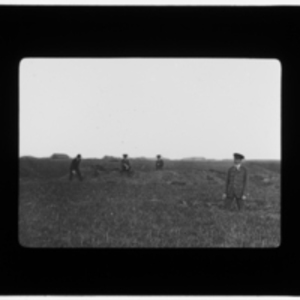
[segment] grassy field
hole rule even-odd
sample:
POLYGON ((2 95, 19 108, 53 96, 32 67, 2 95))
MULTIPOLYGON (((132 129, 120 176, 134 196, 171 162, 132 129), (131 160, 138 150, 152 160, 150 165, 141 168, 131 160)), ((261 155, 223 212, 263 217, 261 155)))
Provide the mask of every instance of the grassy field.
POLYGON ((245 211, 239 212, 235 206, 230 210, 224 210, 222 196, 227 169, 232 165, 231 161, 201 161, 197 162, 181 161, 165 161, 165 169, 161 171, 154 171, 154 161, 140 159, 132 160, 134 172, 130 177, 121 175, 118 170, 120 164, 117 160, 103 159, 83 159, 81 165, 81 170, 85 181, 79 182, 76 177, 71 183, 68 179, 69 160, 20 158, 19 196, 19 243, 26 247, 97 247, 101 248, 112 247, 146 247, 150 248, 165 247, 214 247, 276 247, 280 245, 280 161, 250 161, 245 163, 250 175, 245 211), (96 165, 100 166, 98 171, 94 170, 96 165))

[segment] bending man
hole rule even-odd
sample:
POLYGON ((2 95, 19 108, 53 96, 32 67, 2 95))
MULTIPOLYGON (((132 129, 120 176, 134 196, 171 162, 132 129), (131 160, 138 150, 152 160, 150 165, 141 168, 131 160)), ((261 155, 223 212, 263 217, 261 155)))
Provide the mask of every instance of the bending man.
POLYGON ((78 154, 77 157, 72 160, 70 167, 70 173, 69 180, 71 181, 73 177, 74 173, 77 177, 78 175, 79 180, 82 181, 82 178, 81 173, 79 169, 79 165, 81 161, 81 156, 82 155, 78 154))
POLYGON ((157 155, 156 166, 156 170, 162 170, 164 165, 164 161, 161 159, 161 155, 157 155))
POLYGON ((127 154, 123 154, 123 159, 121 161, 121 172, 124 172, 129 173, 131 170, 130 162, 129 161, 128 156, 127 154))

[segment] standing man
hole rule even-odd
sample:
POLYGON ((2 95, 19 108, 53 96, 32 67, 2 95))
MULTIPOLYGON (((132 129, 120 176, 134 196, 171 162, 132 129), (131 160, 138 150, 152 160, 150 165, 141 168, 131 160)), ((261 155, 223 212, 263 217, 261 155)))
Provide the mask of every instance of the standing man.
POLYGON ((157 155, 156 168, 156 170, 162 170, 164 165, 164 163, 162 159, 161 160, 161 155, 157 155))
POLYGON ((238 153, 234 153, 234 166, 228 169, 226 184, 225 192, 223 195, 223 199, 225 199, 225 208, 230 209, 233 201, 236 200, 237 204, 239 210, 243 209, 244 203, 245 198, 246 200, 245 191, 247 184, 248 176, 248 172, 246 168, 242 165, 242 161, 244 158, 244 156, 238 153))
POLYGON ((131 169, 130 163, 128 157, 128 155, 127 154, 123 154, 123 159, 121 161, 121 172, 124 172, 129 173, 131 169))
POLYGON ((77 175, 80 181, 82 181, 82 178, 81 173, 79 169, 79 165, 81 161, 81 155, 79 154, 78 153, 77 157, 72 160, 70 168, 70 173, 69 180, 71 181, 73 177, 73 174, 77 175))

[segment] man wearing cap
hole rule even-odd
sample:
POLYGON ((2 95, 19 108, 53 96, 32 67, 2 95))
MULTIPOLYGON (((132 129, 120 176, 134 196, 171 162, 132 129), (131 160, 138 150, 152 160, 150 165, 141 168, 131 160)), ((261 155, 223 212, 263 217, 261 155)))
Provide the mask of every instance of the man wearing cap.
POLYGON ((161 159, 161 155, 157 155, 156 168, 156 170, 162 170, 164 165, 164 161, 161 159))
POLYGON ((226 184, 225 192, 223 195, 223 199, 225 199, 225 208, 230 209, 233 201, 236 199, 237 205, 239 210, 243 209, 244 203, 245 198, 246 200, 245 191, 246 187, 248 178, 248 172, 246 168, 242 165, 242 161, 245 157, 243 155, 238 153, 234 153, 234 166, 228 169, 226 184))
POLYGON ((123 159, 121 161, 121 172, 127 172, 129 173, 131 169, 130 163, 128 157, 128 155, 127 154, 123 154, 123 159))
POLYGON ((69 180, 71 181, 73 177, 73 174, 77 175, 80 181, 82 181, 82 178, 81 173, 79 169, 79 165, 81 161, 81 155, 79 154, 78 153, 77 157, 72 160, 70 167, 70 173, 69 180))

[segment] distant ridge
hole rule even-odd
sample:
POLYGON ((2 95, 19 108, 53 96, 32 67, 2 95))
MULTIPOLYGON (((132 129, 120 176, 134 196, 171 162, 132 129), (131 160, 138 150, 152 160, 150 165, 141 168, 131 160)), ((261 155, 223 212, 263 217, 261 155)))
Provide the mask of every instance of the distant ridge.
POLYGON ((25 156, 21 156, 20 159, 38 159, 38 158, 33 156, 27 155, 25 156))
POLYGON ((190 157, 188 158, 184 158, 180 160, 187 161, 203 161, 207 159, 204 157, 190 157))
POLYGON ((136 157, 132 159, 141 160, 152 160, 150 161, 157 159, 153 157, 136 157))
POLYGON ((70 159, 70 157, 66 154, 58 153, 54 153, 53 155, 52 153, 51 159, 70 159))

